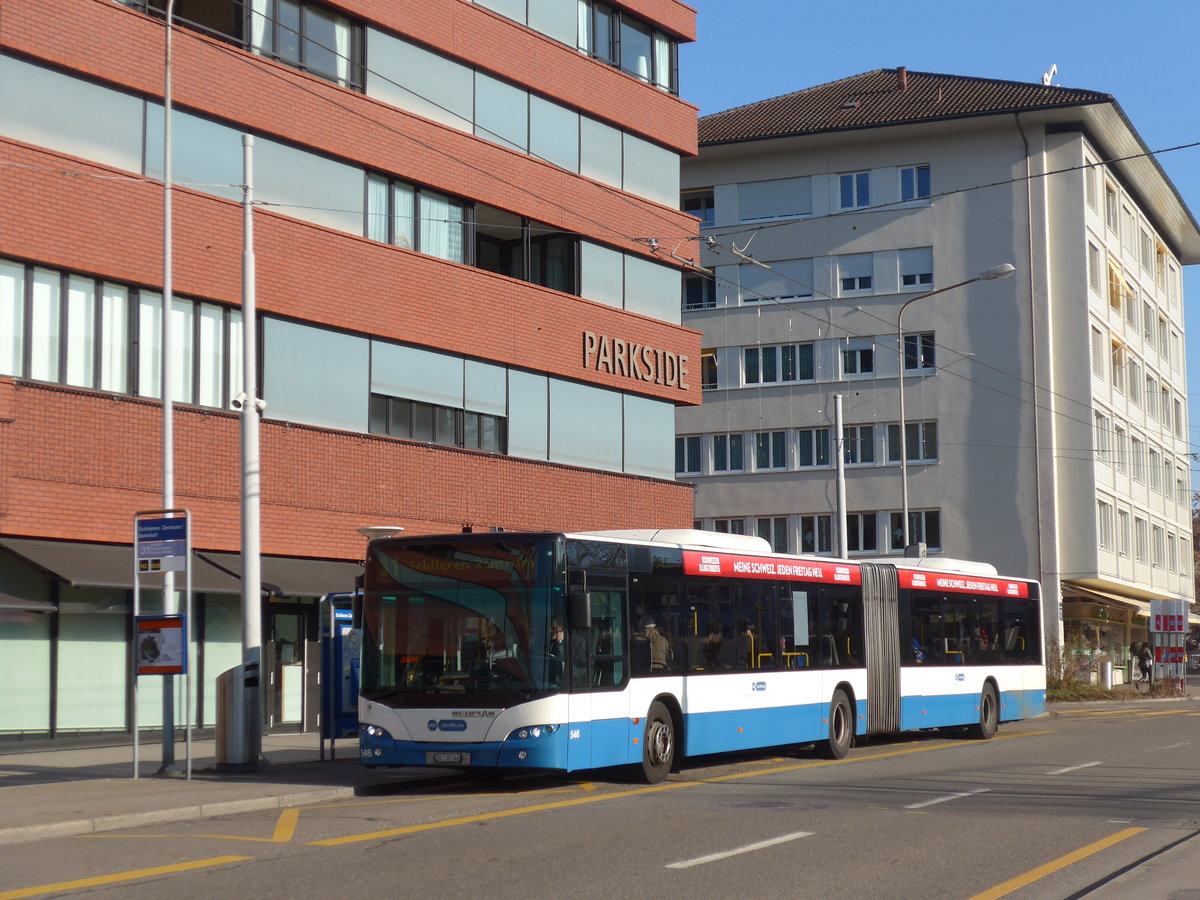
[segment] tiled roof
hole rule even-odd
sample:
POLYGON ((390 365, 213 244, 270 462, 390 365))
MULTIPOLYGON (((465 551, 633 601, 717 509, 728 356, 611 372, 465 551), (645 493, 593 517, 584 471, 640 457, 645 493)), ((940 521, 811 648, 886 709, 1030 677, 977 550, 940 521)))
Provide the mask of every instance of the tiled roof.
POLYGON ((1104 93, 1031 83, 908 71, 903 68, 880 69, 702 117, 699 121, 700 144, 728 142, 945 119, 1006 112, 1110 102, 1114 97, 1104 93))

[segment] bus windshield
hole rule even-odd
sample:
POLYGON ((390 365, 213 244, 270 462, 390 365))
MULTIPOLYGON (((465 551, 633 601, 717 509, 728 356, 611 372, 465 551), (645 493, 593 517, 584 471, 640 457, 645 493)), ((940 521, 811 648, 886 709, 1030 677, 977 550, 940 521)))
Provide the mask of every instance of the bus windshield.
POLYGON ((395 707, 454 707, 501 708, 565 689, 560 629, 565 623, 562 544, 551 537, 512 539, 435 539, 428 543, 404 542, 373 544, 367 565, 363 603, 362 697, 395 707))

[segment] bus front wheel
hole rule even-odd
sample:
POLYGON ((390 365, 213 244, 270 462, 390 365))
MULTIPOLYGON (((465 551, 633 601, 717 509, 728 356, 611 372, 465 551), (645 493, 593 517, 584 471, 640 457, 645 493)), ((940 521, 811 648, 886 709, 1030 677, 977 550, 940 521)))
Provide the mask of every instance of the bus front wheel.
POLYGON ((828 720, 829 737, 822 745, 822 754, 831 759, 842 759, 847 755, 853 743, 855 719, 850 702, 845 692, 840 688, 834 691, 831 701, 828 720))
POLYGON ((650 784, 655 784, 664 780, 673 766, 676 746, 674 722, 669 711, 662 703, 655 701, 650 706, 646 718, 642 745, 643 753, 641 768, 645 781, 650 784))
POLYGON ((970 736, 977 739, 986 740, 994 736, 998 729, 999 703, 995 687, 989 683, 984 685, 979 702, 979 722, 969 727, 968 732, 970 736))

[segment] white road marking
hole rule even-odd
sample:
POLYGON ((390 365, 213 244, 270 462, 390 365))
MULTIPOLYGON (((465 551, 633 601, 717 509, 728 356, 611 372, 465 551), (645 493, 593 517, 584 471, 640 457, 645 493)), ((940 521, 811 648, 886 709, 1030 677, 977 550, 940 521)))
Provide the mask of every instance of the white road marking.
POLYGON ((1102 765, 1102 761, 1095 761, 1084 764, 1062 768, 1048 772, 1047 775, 1058 775, 1096 766, 1102 765))
POLYGON ((812 832, 797 832, 727 851, 712 854, 684 861, 668 864, 665 868, 681 869, 703 864, 766 848, 810 836, 812 832))
POLYGON ((903 808, 907 809, 917 809, 950 801, 956 799, 984 793, 991 789, 982 788, 971 791, 957 793, 946 796, 908 805, 903 808))

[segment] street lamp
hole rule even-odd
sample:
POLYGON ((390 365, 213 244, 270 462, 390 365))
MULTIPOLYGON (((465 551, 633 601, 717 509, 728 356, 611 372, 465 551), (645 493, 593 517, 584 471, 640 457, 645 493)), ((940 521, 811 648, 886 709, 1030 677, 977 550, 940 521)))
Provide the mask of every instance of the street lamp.
POLYGON ((1008 262, 985 270, 969 279, 910 298, 901 307, 897 317, 898 388, 899 392, 899 425, 902 495, 902 532, 903 548, 908 548, 910 536, 907 470, 907 444, 904 390, 905 358, 902 324, 904 311, 914 302, 983 280, 994 280, 1011 276, 1015 271, 1015 267, 1008 262))

